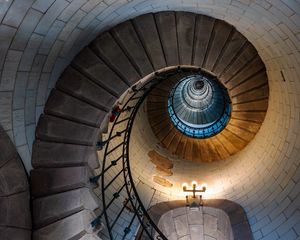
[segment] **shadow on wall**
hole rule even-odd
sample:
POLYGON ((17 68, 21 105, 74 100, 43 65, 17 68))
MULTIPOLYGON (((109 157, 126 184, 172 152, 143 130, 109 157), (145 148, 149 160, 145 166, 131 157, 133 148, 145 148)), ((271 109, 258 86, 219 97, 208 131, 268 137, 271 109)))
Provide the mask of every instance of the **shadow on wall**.
POLYGON ((15 147, 6 133, 0 125, 0 235, 2 240, 19 240, 17 239, 27 240, 31 240, 31 222, 30 201, 30 197, 28 179, 26 172, 21 159, 16 150, 15 147))

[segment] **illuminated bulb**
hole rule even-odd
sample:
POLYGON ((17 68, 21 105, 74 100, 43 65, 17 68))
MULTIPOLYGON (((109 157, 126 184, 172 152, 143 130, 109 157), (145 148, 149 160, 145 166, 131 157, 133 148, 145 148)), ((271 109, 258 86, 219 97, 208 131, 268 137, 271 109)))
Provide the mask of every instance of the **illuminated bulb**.
POLYGON ((192 181, 192 186, 195 186, 193 185, 197 186, 197 182, 196 181, 192 181))
POLYGON ((185 189, 189 186, 188 185, 187 183, 183 183, 182 186, 183 189, 185 189))
POLYGON ((203 189, 207 189, 207 184, 205 183, 201 185, 202 190, 203 189))

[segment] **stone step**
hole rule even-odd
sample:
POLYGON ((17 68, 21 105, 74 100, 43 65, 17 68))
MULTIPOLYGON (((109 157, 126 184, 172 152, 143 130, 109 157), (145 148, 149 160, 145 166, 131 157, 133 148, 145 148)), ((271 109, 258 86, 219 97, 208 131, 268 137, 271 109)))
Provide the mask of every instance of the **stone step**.
POLYGON ((222 82, 226 82, 227 81, 235 75, 245 67, 251 60, 257 56, 257 52, 255 48, 248 42, 247 43, 240 53, 238 55, 234 60, 219 77, 219 78, 222 82))
POLYGON ((243 69, 230 79, 226 82, 226 86, 229 90, 229 91, 236 86, 246 81, 253 76, 259 73, 260 72, 265 71, 265 68, 259 56, 258 56, 255 58, 248 64, 243 69))
POLYGON ((213 69, 218 60, 222 53, 224 47, 227 41, 230 40, 229 36, 233 30, 232 26, 222 21, 216 19, 213 30, 210 37, 210 42, 206 53, 206 57, 204 63, 204 68, 210 71, 213 71, 213 69))
POLYGON ((194 42, 194 50, 193 54, 194 54, 193 64, 200 67, 203 67, 204 62, 207 50, 208 49, 211 35, 216 20, 210 17, 203 15, 199 15, 201 16, 197 16, 196 21, 195 33, 194 42))
POLYGON ((8 136, 1 126, 0 127, 0 164, 0 168, 12 159, 17 157, 17 153, 13 144, 8 136))
POLYGON ((118 75, 122 76, 122 79, 126 81, 130 85, 132 85, 138 81, 141 77, 121 48, 109 32, 104 32, 106 33, 101 34, 97 39, 93 41, 92 46, 93 51, 105 61, 118 75))
POLYGON ((58 220, 66 217, 85 209, 93 211, 99 207, 100 201, 91 189, 85 187, 57 194, 49 196, 36 199, 33 202, 33 210, 34 228, 37 229, 50 224, 58 220))
POLYGON ((126 90, 129 86, 111 69, 93 52, 90 48, 86 47, 78 54, 72 62, 72 65, 78 69, 83 74, 96 83, 113 93, 115 97, 120 97, 126 90))
POLYGON ((116 97, 98 85, 91 81, 85 76, 81 73, 73 68, 69 66, 64 72, 59 79, 56 84, 56 88, 66 92, 73 96, 74 96, 82 100, 87 102, 92 105, 108 112, 116 101, 116 97))
POLYGON ((253 76, 246 81, 237 86, 230 90, 230 96, 235 97, 235 96, 240 95, 244 93, 259 87, 263 85, 267 84, 267 79, 266 72, 259 72, 259 73, 253 76))
POLYGON ((47 141, 52 141, 64 143, 69 143, 87 145, 94 145, 98 135, 99 129, 71 121, 52 116, 43 114, 40 117, 36 130, 36 138, 47 141))
POLYGON ((85 234, 84 236, 79 239, 80 240, 101 240, 100 236, 99 238, 97 234, 85 234))
POLYGON ((4 227, 0 226, 1 240, 31 240, 31 231, 29 228, 29 230, 18 228, 8 227, 4 227))
POLYGON ((92 234, 93 232, 91 225, 92 220, 95 218, 94 214, 88 210, 82 210, 82 211, 51 224, 47 226, 37 230, 33 232, 33 240, 77 240, 83 238, 87 234, 92 234))
POLYGON ((183 136, 183 134, 177 130, 175 131, 175 135, 174 137, 169 145, 169 148, 168 148, 171 153, 174 154, 176 153, 176 150, 179 144, 181 139, 183 136))
POLYGON ((172 123, 168 133, 162 141, 162 144, 167 148, 169 147, 173 139, 176 135, 177 130, 173 124, 172 123))
POLYGON ((269 96, 269 88, 267 84, 265 86, 261 86, 260 88, 253 89, 249 91, 244 92, 241 94, 236 96, 231 99, 232 103, 232 104, 241 103, 257 100, 263 99, 267 99, 269 96))
POLYGON ((144 47, 145 47, 147 53, 154 68, 154 70, 158 70, 162 68, 166 67, 166 62, 161 44, 156 25, 155 20, 153 14, 147 14, 145 15, 139 16, 133 19, 133 23, 138 35, 142 42, 144 47))
POLYGON ((230 155, 223 143, 223 142, 220 141, 217 136, 219 135, 217 135, 212 138, 211 139, 212 146, 214 146, 217 153, 220 157, 219 159, 225 159, 229 157, 230 155))
POLYGON ((221 142, 224 147, 229 154, 230 155, 232 155, 238 151, 237 145, 236 147, 235 144, 230 141, 228 141, 228 140, 222 133, 222 131, 220 134, 216 135, 216 139, 220 142, 221 142), (227 144, 224 144, 225 143, 227 144))
MULTIPOLYGON (((31 229, 31 223, 30 200, 30 196, 28 191, 18 193, 5 197, 0 197, 0 226, 4 227, 8 226, 10 227, 14 227, 24 229, 31 229)), ((2 239, 2 232, 0 238, 2 239)))
POLYGON ((27 176, 25 170, 23 166, 20 158, 16 157, 12 159, 11 159, 4 165, 0 168, 0 197, 3 197, 17 193, 27 191, 29 189, 27 176))
POLYGON ((243 35, 236 31, 235 31, 226 45, 222 55, 219 57, 218 61, 213 70, 213 71, 216 75, 220 75, 226 68, 238 55, 247 41, 247 40, 243 35))
POLYGON ((176 12, 177 35, 178 41, 179 56, 180 64, 183 65, 191 65, 192 61, 193 51, 194 37, 195 19, 196 15, 194 13, 182 12, 176 12))
POLYGON ((81 165, 88 165, 92 169, 98 168, 100 166, 95 146, 89 146, 77 145, 61 143, 48 142, 36 140, 33 145, 32 164, 34 168, 48 168, 53 167, 51 168, 62 167, 69 167, 81 165))
POLYGON ((254 138, 255 134, 248 131, 239 127, 240 126, 236 126, 229 124, 228 124, 226 128, 230 131, 246 141, 250 141, 254 138))
POLYGON ((87 187, 91 186, 89 179, 92 175, 92 174, 89 168, 85 166, 78 167, 59 168, 39 169, 35 169, 31 171, 31 189, 32 197, 38 197, 47 196, 52 194, 59 193, 75 189, 83 187, 87 187))
POLYGON ((268 99, 261 99, 263 100, 258 100, 244 103, 236 104, 235 103, 232 107, 232 111, 246 111, 250 109, 253 111, 265 111, 266 113, 268 106, 268 99))
POLYGON ((55 89, 54 88, 51 92, 44 109, 45 114, 50 114, 70 120, 86 124, 95 127, 99 127, 101 123, 107 112, 99 109, 87 103, 60 91, 55 89))
POLYGON ((159 12, 159 13, 154 14, 157 27, 161 41, 166 60, 168 66, 175 66, 179 65, 179 58, 177 42, 177 32, 176 25, 175 12, 159 12))
POLYGON ((262 123, 266 114, 265 112, 246 112, 240 111, 238 112, 232 112, 232 116, 231 117, 235 119, 249 121, 257 123, 262 123))
POLYGON ((246 130, 250 132, 255 133, 260 129, 260 124, 248 121, 242 120, 240 120, 232 118, 230 121, 230 124, 234 126, 237 126, 246 130))
POLYGON ((111 32, 114 37, 122 48, 125 53, 128 57, 139 73, 142 77, 147 75, 153 72, 154 71, 150 61, 140 40, 137 34, 131 21, 127 21, 125 22, 120 24, 113 28, 111 32))
POLYGON ((227 140, 224 145, 226 148, 227 142, 229 142, 234 145, 237 149, 241 149, 245 147, 247 145, 247 141, 246 141, 237 135, 233 133, 226 128, 219 134, 222 134, 227 140))

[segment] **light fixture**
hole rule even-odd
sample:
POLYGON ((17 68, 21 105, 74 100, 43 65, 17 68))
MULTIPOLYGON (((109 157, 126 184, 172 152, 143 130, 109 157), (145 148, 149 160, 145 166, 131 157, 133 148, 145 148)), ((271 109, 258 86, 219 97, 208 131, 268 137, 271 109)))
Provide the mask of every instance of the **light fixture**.
POLYGON ((182 187, 184 192, 192 192, 193 194, 193 198, 196 198, 196 193, 201 192, 205 192, 206 190, 206 186, 207 188, 206 184, 201 185, 201 189, 197 189, 198 185, 196 181, 192 181, 192 189, 186 189, 188 188, 188 184, 186 183, 182 184, 182 187))
POLYGON ((191 205, 189 201, 189 197, 190 196, 186 195, 186 206, 190 208, 190 210, 199 210, 199 207, 202 206, 203 206, 203 199, 201 194, 199 195, 199 199, 197 199, 196 194, 197 193, 205 192, 207 187, 207 185, 206 184, 202 184, 201 187, 201 189, 197 189, 198 185, 196 181, 193 181, 192 184, 192 189, 188 189, 188 185, 187 183, 183 183, 182 185, 183 191, 189 193, 189 192, 193 193, 190 200, 191 200, 191 205))

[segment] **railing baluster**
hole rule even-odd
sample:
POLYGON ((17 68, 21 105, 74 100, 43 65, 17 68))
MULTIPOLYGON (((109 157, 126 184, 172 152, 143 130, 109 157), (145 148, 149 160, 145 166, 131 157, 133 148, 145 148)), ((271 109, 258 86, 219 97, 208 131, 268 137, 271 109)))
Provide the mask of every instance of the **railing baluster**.
POLYGON ((112 149, 105 154, 108 155, 124 144, 124 142, 122 142, 116 146, 112 149))
MULTIPOLYGON (((121 188, 116 192, 113 194, 113 198, 106 207, 107 210, 114 201, 116 199, 119 197, 120 193, 124 188, 126 184, 123 184, 121 188)), ((92 224, 92 227, 95 223, 102 222, 98 219, 102 219, 100 218, 104 215, 104 211, 102 211, 100 215, 95 219, 93 220, 91 224, 92 224)), ((104 195, 103 197, 105 197, 104 195)))
POLYGON ((130 117, 123 119, 115 123, 115 125, 119 124, 126 121, 130 119, 130 117))
POLYGON ((124 170, 125 169, 121 169, 121 171, 119 171, 119 173, 115 176, 114 177, 104 188, 104 192, 114 181, 115 180, 119 177, 124 170))
POLYGON ((100 174, 90 178, 90 182, 93 183, 97 183, 101 176, 105 174, 105 172, 107 172, 111 167, 116 166, 119 160, 122 159, 123 155, 120 156, 120 157, 115 160, 112 160, 110 165, 106 168, 105 169, 105 170, 100 173, 100 174))
POLYGON ((117 222, 125 211, 125 209, 132 210, 134 214, 124 231, 123 239, 125 239, 132 230, 132 225, 135 219, 138 218, 141 231, 139 236, 147 235, 148 239, 154 239, 156 233, 157 239, 168 240, 166 238, 151 219, 141 201, 135 188, 133 179, 131 175, 129 158, 128 154, 129 150, 129 140, 134 120, 138 110, 144 100, 152 88, 165 79, 187 69, 178 67, 167 73, 155 73, 153 80, 146 82, 143 86, 138 89, 136 85, 131 88, 132 90, 131 95, 127 101, 120 110, 116 116, 116 118, 112 124, 111 130, 107 139, 102 141, 97 142, 97 148, 99 149, 105 147, 102 170, 101 174, 91 178, 90 182, 97 183, 101 177, 101 181, 103 209, 100 215, 90 223, 94 227, 102 223, 102 217, 105 217, 105 221, 107 225, 107 229, 109 233, 110 238, 113 239, 113 235, 112 232, 117 222), (108 214, 107 211, 115 200, 119 198, 121 191, 126 187, 127 200, 120 209, 114 220, 109 222, 108 214), (124 183, 120 189, 112 195, 112 199, 106 205, 106 197, 105 197, 107 190, 111 185, 123 172, 124 183), (113 177, 107 184, 106 181, 105 174, 114 166, 116 166, 119 160, 123 159, 123 168, 113 176, 113 177), (114 160, 112 160, 108 166, 105 165, 108 160, 108 155, 109 155, 121 147, 122 145, 122 152, 121 156, 114 160), (110 149, 111 143, 116 137, 122 137, 122 142, 110 149), (121 131, 117 131, 117 126, 121 123, 126 123, 126 128, 121 131), (134 100, 138 100, 133 106, 129 103, 134 100), (124 112, 128 114, 120 114, 124 112), (126 117, 122 119, 121 117, 126 117))
POLYGON ((123 133, 127 130, 125 128, 124 130, 119 132, 118 130, 115 135, 110 137, 109 138, 105 140, 99 141, 96 143, 97 150, 102 150, 103 147, 110 141, 116 137, 120 137, 122 134, 123 133))
POLYGON ((123 206, 119 212, 117 216, 111 225, 111 228, 113 228, 116 223, 123 212, 126 207, 125 206, 124 204, 123 206))
POLYGON ((124 230, 124 235, 122 239, 125 239, 126 235, 128 235, 131 231, 131 226, 133 223, 133 222, 137 215, 137 213, 135 212, 129 224, 124 230))

